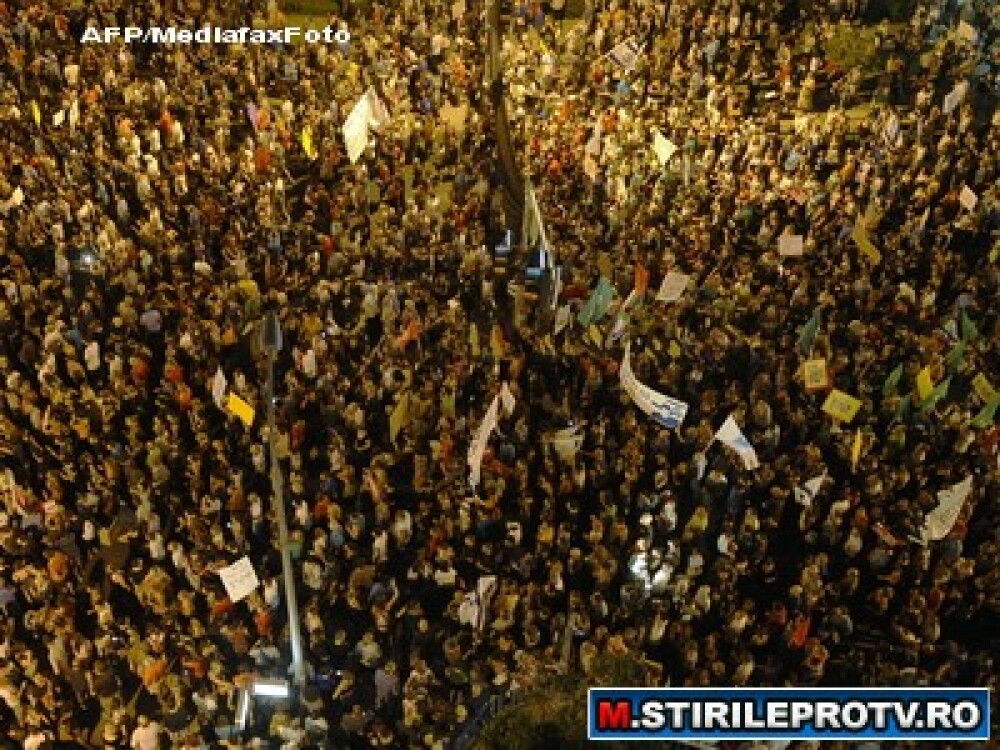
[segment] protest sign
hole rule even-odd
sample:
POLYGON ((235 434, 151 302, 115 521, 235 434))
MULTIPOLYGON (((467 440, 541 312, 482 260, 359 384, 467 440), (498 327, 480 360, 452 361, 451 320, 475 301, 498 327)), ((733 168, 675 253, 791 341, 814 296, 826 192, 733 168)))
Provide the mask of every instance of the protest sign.
POLYGON ((830 416, 842 423, 848 424, 854 419, 862 404, 861 400, 855 397, 834 388, 828 396, 821 409, 830 416))
POLYGON ((258 577, 249 558, 245 556, 234 563, 218 571, 230 602, 237 603, 255 591, 260 584, 258 577))
POLYGON ((801 257, 804 252, 804 241, 802 235, 792 235, 784 234, 779 239, 779 255, 783 257, 801 257))
POLYGON ((813 393, 829 389, 830 385, 827 363, 825 359, 816 359, 806 361, 803 366, 803 373, 805 389, 808 393, 813 393))

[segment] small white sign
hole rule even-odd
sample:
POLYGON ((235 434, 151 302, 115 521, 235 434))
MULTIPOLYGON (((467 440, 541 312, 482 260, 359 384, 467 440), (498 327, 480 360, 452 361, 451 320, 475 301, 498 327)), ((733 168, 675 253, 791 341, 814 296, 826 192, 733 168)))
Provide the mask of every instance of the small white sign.
POLYGON ((804 243, 802 235, 782 235, 779 240, 779 254, 783 257, 799 257, 803 255, 804 251, 804 243))
POLYGON ((255 591, 260 584, 258 577, 249 558, 245 556, 234 563, 218 571, 230 600, 235 604, 255 591))

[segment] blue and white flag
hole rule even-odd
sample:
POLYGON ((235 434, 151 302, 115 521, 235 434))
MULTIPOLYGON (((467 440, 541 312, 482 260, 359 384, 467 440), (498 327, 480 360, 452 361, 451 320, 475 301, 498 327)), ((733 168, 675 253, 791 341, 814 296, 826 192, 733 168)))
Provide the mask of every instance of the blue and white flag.
POLYGON ((677 429, 683 422, 690 407, 687 403, 673 398, 654 390, 638 381, 631 367, 630 358, 630 344, 626 344, 625 354, 619 370, 620 381, 623 388, 637 406, 661 425, 669 429, 677 429))
POLYGON ((759 462, 754 448, 736 423, 731 414, 717 432, 714 439, 720 441, 734 450, 739 454, 747 470, 754 470, 759 468, 759 462))

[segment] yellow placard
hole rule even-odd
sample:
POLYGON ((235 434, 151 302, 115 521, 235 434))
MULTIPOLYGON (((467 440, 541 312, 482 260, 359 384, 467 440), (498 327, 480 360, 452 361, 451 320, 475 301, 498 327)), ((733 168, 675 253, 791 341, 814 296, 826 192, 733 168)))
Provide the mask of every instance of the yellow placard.
POLYGON ((918 396, 920 401, 924 401, 933 393, 934 387, 930 365, 920 370, 916 380, 918 396))
POLYGON ((810 393, 825 390, 830 387, 827 364, 825 358, 806 361, 803 366, 803 374, 806 391, 810 393))
POLYGON ((255 412, 252 406, 237 395, 230 392, 227 399, 226 408, 229 413, 239 418, 248 428, 252 425, 254 420, 255 412))
POLYGON ((823 411, 838 421, 845 423, 850 423, 856 415, 862 404, 861 400, 855 397, 836 389, 833 389, 822 406, 823 411))
POLYGON ((975 392, 984 403, 990 403, 997 395, 996 391, 989 382, 984 373, 980 373, 972 380, 972 385, 975 392))

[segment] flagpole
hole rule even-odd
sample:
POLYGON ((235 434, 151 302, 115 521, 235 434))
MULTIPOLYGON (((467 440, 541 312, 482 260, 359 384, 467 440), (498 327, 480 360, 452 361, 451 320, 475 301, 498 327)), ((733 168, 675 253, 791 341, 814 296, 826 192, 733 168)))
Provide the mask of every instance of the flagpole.
POLYGON ((277 432, 274 395, 275 363, 282 346, 282 337, 280 323, 275 313, 271 312, 264 318, 262 330, 262 348, 267 356, 267 374, 265 393, 267 410, 268 444, 273 509, 277 517, 279 550, 281 559, 292 659, 293 682, 300 688, 305 685, 306 673, 304 661, 295 582, 293 574, 283 490, 283 476, 277 450, 277 432))

